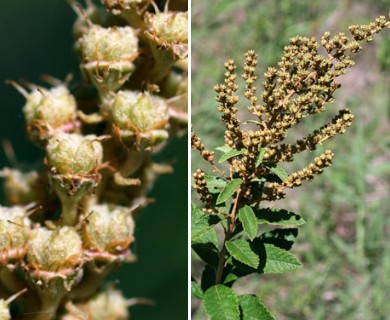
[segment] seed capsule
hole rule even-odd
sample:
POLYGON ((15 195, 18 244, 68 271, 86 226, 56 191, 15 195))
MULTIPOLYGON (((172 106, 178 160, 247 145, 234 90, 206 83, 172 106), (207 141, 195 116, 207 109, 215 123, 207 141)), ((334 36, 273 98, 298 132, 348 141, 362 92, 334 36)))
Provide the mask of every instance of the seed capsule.
POLYGON ((134 221, 127 207, 103 205, 96 205, 90 208, 90 212, 83 226, 82 233, 83 243, 86 256, 98 261, 107 261, 124 260, 130 256, 129 246, 134 240, 133 234, 134 232, 134 221))
POLYGON ((53 188, 57 194, 61 201, 62 209, 62 218, 64 224, 74 226, 78 221, 78 202, 85 196, 91 193, 100 181, 100 174, 98 173, 103 159, 103 148, 101 143, 96 136, 92 135, 84 136, 73 134, 69 134, 59 133, 50 139, 46 149, 47 153, 48 164, 51 168, 50 180, 53 188))
POLYGON ((17 83, 10 81, 9 83, 17 89, 26 99, 26 103, 23 109, 24 116, 26 121, 27 131, 29 139, 37 145, 41 147, 45 146, 48 139, 57 131, 72 132, 77 127, 76 116, 77 103, 64 84, 61 84, 49 89, 32 85, 30 85, 31 93, 29 93, 17 83))
POLYGON ((13 268, 17 263, 23 259, 27 249, 27 242, 30 231, 30 224, 25 211, 22 207, 17 206, 9 208, 0 206, 0 269, 3 267, 13 268))
POLYGON ((59 291, 63 286, 68 292, 74 283, 79 281, 82 273, 83 255, 82 242, 80 237, 76 231, 72 228, 66 226, 56 230, 52 230, 42 227, 32 231, 28 249, 25 269, 30 279, 38 285, 49 286, 54 283, 59 291))
POLYGON ((90 27, 89 31, 80 38, 79 42, 83 60, 81 67, 85 77, 93 83, 99 88, 107 89, 113 91, 118 90, 134 71, 135 67, 133 63, 138 54, 138 40, 135 29, 128 27, 120 27, 104 28, 98 25, 94 25, 90 27))
POLYGON ((157 46, 163 49, 169 49, 176 55, 177 59, 183 59, 187 57, 188 53, 188 12, 159 12, 155 14, 147 13, 145 16, 145 22, 148 30, 145 33, 157 46))
POLYGON ((46 149, 47 151, 48 161, 53 171, 59 174, 88 174, 95 170, 97 165, 101 164, 103 156, 103 148, 97 137, 93 135, 84 136, 76 134, 72 134, 58 133, 50 139, 46 149))
POLYGON ((117 133, 129 148, 135 148, 144 149, 155 146, 168 138, 168 133, 166 129, 168 123, 169 117, 167 105, 165 100, 148 92, 120 91, 116 95, 111 108, 111 113, 113 122, 118 129, 117 133))

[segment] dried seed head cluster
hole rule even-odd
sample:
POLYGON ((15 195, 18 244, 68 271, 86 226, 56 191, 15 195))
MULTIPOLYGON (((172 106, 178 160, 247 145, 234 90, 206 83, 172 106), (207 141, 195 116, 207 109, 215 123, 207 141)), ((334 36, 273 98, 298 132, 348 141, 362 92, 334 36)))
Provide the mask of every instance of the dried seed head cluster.
MULTIPOLYGON (((248 204, 258 203, 264 200, 276 200, 285 197, 285 189, 300 186, 302 181, 311 179, 322 172, 324 168, 331 165, 333 153, 328 150, 301 171, 287 175, 278 163, 294 161, 294 155, 307 150, 314 150, 324 142, 338 134, 343 134, 355 118, 349 109, 341 109, 331 122, 325 124, 294 143, 284 143, 288 130, 309 116, 324 112, 329 104, 334 103, 334 93, 340 86, 336 79, 344 74, 354 63, 350 54, 358 52, 362 49, 361 42, 372 40, 372 35, 389 26, 388 18, 381 16, 370 24, 350 27, 352 37, 347 37, 343 32, 332 37, 327 31, 321 39, 321 44, 325 49, 327 55, 322 55, 319 49, 320 45, 315 38, 295 37, 290 40, 277 67, 270 67, 264 75, 263 90, 259 97, 257 95, 255 68, 257 64, 257 56, 253 50, 246 52, 242 78, 245 82, 245 97, 248 102, 248 110, 257 119, 248 121, 258 126, 256 130, 245 130, 237 115, 239 98, 236 94, 238 87, 236 83, 236 66, 234 61, 230 59, 225 64, 225 77, 224 84, 215 85, 216 99, 219 104, 218 109, 222 114, 222 121, 225 126, 225 147, 220 149, 225 153, 222 157, 230 163, 230 177, 214 166, 212 152, 206 150, 199 137, 193 131, 192 136, 192 147, 198 150, 204 159, 213 165, 215 170, 228 182, 239 177, 243 179, 240 187, 242 199, 248 204), (252 183, 262 177, 260 182, 252 183)), ((195 186, 203 201, 210 207, 210 196, 206 196, 208 187, 197 182, 195 186)))
POLYGON ((336 80, 354 64, 350 54, 360 51, 362 41, 371 41, 372 35, 390 26, 390 18, 381 17, 368 25, 350 27, 352 38, 342 33, 332 37, 326 32, 321 40, 322 50, 315 38, 295 37, 290 40, 277 67, 270 67, 264 75, 263 90, 257 95, 256 80, 257 56, 253 50, 246 52, 242 78, 246 82, 244 95, 251 120, 239 121, 242 114, 238 107, 239 103, 236 67, 234 60, 227 60, 224 84, 215 85, 216 98, 225 130, 224 136, 225 144, 215 149, 222 154, 216 164, 213 152, 207 150, 199 137, 192 131, 191 136, 192 147, 198 151, 204 160, 212 166, 214 173, 207 174, 199 168, 193 173, 193 186, 202 202, 201 207, 192 204, 192 229, 191 245, 194 252, 206 265, 201 277, 192 278, 192 295, 200 300, 208 317, 212 319, 220 317, 220 308, 229 309, 232 319, 275 319, 257 295, 236 293, 233 288, 235 282, 245 276, 252 274, 279 274, 298 269, 302 265, 290 250, 298 234, 297 227, 305 223, 298 213, 271 206, 267 203, 286 198, 289 189, 301 186, 304 181, 312 180, 332 164, 334 153, 330 150, 326 150, 305 167, 295 172, 287 173, 281 163, 293 161, 296 154, 316 150, 327 140, 344 133, 352 124, 354 117, 349 109, 341 109, 330 122, 294 141, 294 135, 291 129, 308 117, 325 111, 334 101, 334 93, 341 86, 336 80), (217 225, 224 232, 216 232, 217 225), (272 228, 264 227, 267 223, 272 228))
MULTIPOLYGON (((169 139, 186 131, 187 123, 187 82, 188 23, 187 4, 179 11, 170 10, 169 1, 131 0, 101 0, 106 8, 101 8, 88 0, 85 12, 78 3, 70 1, 79 16, 74 26, 75 50, 79 56, 83 79, 71 91, 67 88, 72 80, 69 76, 64 82, 47 76, 43 79, 53 86, 49 89, 24 82, 25 86, 9 81, 27 100, 23 109, 29 139, 45 152, 45 170, 28 172, 7 168, 1 171, 9 207, 0 207, 0 287, 10 296, 25 287, 28 291, 22 302, 23 312, 32 315, 30 319, 127 319, 129 303, 117 289, 102 289, 102 280, 123 262, 134 262, 136 258, 129 249, 134 240, 135 224, 133 214, 151 201, 146 197, 158 175, 172 172, 171 165, 155 163, 153 156, 162 149, 169 139)), ((0 300, 0 319, 11 319, 8 302, 0 300)))
POLYGON ((213 212, 212 195, 208 189, 207 186, 205 178, 205 174, 202 170, 198 169, 197 169, 195 173, 193 173, 194 184, 194 188, 197 192, 199 195, 200 199, 205 205, 204 211, 209 212, 213 212))

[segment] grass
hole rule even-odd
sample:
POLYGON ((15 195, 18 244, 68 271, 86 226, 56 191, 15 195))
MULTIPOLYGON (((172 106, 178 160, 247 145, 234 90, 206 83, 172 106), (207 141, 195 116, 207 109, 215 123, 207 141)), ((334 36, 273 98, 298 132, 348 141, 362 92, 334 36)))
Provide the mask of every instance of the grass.
MULTIPOLYGON (((289 194, 283 206, 301 214, 308 224, 301 226, 294 252, 299 254, 304 265, 299 271, 282 276, 246 278, 237 283, 238 290, 250 288, 261 297, 279 320, 290 319, 390 319, 390 306, 387 302, 390 296, 390 206, 388 201, 390 174, 389 95, 388 91, 389 75, 379 67, 385 65, 383 53, 380 61, 376 58, 378 46, 380 53, 389 49, 381 45, 381 39, 375 39, 374 44, 367 46, 359 56, 350 76, 346 76, 335 106, 347 106, 356 114, 356 120, 349 132, 345 135, 328 142, 324 147, 333 149, 335 153, 334 165, 320 177, 289 194)), ((326 30, 346 31, 348 24, 366 22, 377 15, 379 10, 386 7, 384 2, 362 1, 356 4, 349 1, 300 1, 298 6, 295 1, 261 1, 247 0, 226 5, 221 1, 210 2, 198 0, 192 4, 193 19, 192 34, 193 38, 192 125, 209 149, 224 143, 214 139, 223 135, 211 86, 222 81, 223 62, 232 56, 240 64, 244 51, 254 48, 260 56, 258 74, 262 74, 264 67, 275 63, 289 37, 296 35, 319 35, 326 30)), ((297 134, 316 128, 321 119, 314 119, 297 134)), ((301 156, 297 169, 309 162, 315 155, 301 156)), ((194 309, 194 319, 205 319, 204 314, 194 309)), ((201 161, 193 156, 193 168, 198 167, 201 161)), ((197 269, 198 265, 195 258, 193 268, 197 269)), ((385 32, 384 37, 389 40, 389 33, 385 32)), ((295 168, 286 166, 289 171, 295 168)))

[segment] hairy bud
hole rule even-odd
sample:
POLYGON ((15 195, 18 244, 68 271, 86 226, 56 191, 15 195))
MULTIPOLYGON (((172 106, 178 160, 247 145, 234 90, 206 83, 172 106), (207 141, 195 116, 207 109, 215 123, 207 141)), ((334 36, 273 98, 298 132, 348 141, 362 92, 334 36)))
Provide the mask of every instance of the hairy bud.
POLYGON ((27 249, 27 243, 30 230, 30 224, 25 211, 22 207, 17 206, 9 208, 0 206, 0 268, 7 266, 12 269, 15 265, 17 263, 23 259, 27 249))
POLYGON ((134 241, 133 232, 134 234, 134 221, 128 208, 119 206, 101 205, 96 205, 90 208, 90 212, 83 226, 82 232, 84 245, 86 251, 85 255, 93 259, 103 261, 124 260, 129 256, 130 252, 128 249, 129 245, 134 241))
POLYGON ((81 273, 81 268, 83 261, 83 255, 82 242, 80 237, 74 229, 66 226, 56 230, 52 230, 42 227, 32 231, 27 254, 26 270, 31 280, 39 286, 48 286, 51 280, 60 280, 60 284, 69 291, 72 285, 79 280, 81 273))
POLYGON ((135 30, 129 26, 125 27, 120 27, 104 28, 97 25, 93 25, 86 34, 81 37, 79 41, 81 52, 83 56, 83 62, 81 66, 85 76, 89 80, 99 87, 114 91, 120 88, 133 72, 135 68, 132 62, 138 55, 138 39, 135 30))
POLYGON ((136 147, 142 149, 157 145, 168 138, 168 133, 165 129, 167 125, 169 118, 167 105, 165 100, 148 92, 123 91, 119 91, 114 100, 111 109, 112 118, 115 125, 119 130, 118 134, 128 147, 132 148, 136 147))

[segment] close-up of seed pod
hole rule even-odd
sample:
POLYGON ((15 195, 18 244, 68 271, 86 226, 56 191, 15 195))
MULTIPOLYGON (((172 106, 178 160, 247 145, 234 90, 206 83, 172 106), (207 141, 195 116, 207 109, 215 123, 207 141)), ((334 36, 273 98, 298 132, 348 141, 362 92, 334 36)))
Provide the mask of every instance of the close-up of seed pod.
POLYGON ((0 207, 0 268, 8 268, 12 270, 24 257, 26 253, 30 230, 30 222, 25 208, 19 206, 9 207, 0 207))
POLYGON ((5 83, 0 88, 0 109, 8 116, 0 119, 0 171, 0 299, 0 319, 53 320, 119 319, 168 319, 184 319, 187 314, 186 296, 187 288, 187 150, 188 94, 188 22, 187 5, 176 6, 165 0, 102 0, 36 0, 17 0, 0 6, 0 36, 7 44, 0 54, 1 80, 5 83), (12 301, 8 298, 23 290, 23 296, 12 301), (18 22, 9 18, 19 16, 18 22))

